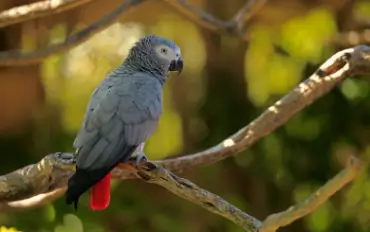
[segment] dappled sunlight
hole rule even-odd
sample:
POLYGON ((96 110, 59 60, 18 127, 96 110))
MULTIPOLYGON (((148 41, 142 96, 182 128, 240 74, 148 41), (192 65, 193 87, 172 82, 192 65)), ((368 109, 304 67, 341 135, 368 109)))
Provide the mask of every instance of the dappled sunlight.
POLYGON ((233 139, 229 138, 225 140, 222 142, 222 143, 224 147, 230 147, 234 145, 235 145, 235 143, 233 139))

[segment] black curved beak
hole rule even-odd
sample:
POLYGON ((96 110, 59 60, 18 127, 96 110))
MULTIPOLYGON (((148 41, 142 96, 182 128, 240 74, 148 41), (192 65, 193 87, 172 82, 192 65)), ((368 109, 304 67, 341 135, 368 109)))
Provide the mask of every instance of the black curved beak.
POLYGON ((183 68, 183 61, 181 57, 177 60, 173 60, 170 65, 169 70, 170 71, 177 71, 179 75, 182 72, 183 68))

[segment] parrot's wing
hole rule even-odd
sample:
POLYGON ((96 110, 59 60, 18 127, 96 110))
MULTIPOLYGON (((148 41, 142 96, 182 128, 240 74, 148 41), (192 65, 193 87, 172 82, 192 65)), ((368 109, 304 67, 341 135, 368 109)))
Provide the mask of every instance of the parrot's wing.
POLYGON ((74 146, 79 149, 77 157, 77 164, 80 168, 89 169, 97 169, 117 164, 118 161, 126 161, 137 146, 144 142, 154 132, 157 127, 162 110, 162 87, 159 81, 153 77, 144 76, 148 74, 139 73, 123 81, 119 82, 112 85, 104 83, 94 92, 89 105, 84 124, 81 129, 74 142, 74 146), (118 149, 120 153, 113 152, 113 149, 118 149))
POLYGON ((144 142, 153 133, 157 126, 160 115, 162 111, 162 86, 158 80, 153 77, 149 77, 144 74, 139 73, 130 77, 122 78, 118 82, 116 78, 114 84, 108 79, 102 83, 92 95, 86 114, 84 122, 74 142, 74 147, 77 148, 77 168, 76 172, 70 179, 68 185, 67 198, 67 203, 77 202, 80 195, 99 181, 111 171, 116 166, 118 162, 127 161, 140 143, 144 142))

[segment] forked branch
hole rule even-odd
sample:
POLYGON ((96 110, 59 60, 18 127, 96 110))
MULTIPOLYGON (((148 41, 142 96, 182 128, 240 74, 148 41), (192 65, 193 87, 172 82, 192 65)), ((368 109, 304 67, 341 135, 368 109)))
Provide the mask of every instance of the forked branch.
POLYGON ((211 14, 203 10, 199 7, 193 4, 186 0, 163 0, 175 8, 178 12, 187 17, 194 22, 199 25, 208 29, 218 32, 226 32, 235 36, 237 36, 243 39, 247 39, 246 32, 244 26, 247 21, 268 1, 266 0, 250 0, 246 1, 244 5, 240 9, 231 19, 227 21, 221 20, 217 18, 211 14))

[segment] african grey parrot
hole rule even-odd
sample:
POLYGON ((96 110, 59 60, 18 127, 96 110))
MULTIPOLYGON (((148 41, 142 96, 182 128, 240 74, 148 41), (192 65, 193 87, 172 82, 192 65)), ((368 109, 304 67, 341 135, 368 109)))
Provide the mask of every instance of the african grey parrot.
POLYGON ((154 35, 150 35, 139 40, 130 50, 128 56, 118 68, 109 74, 95 90, 91 96, 82 125, 73 144, 76 149, 76 172, 69 180, 66 195, 66 204, 73 204, 76 210, 80 196, 91 187, 90 207, 95 210, 102 210, 109 206, 110 199, 110 185, 111 171, 118 163, 128 161, 133 153, 137 153, 136 164, 146 157, 143 151, 144 142, 151 136, 156 129, 162 110, 162 88, 170 71, 182 72, 183 62, 180 52, 180 48, 173 42, 165 38, 154 35))

